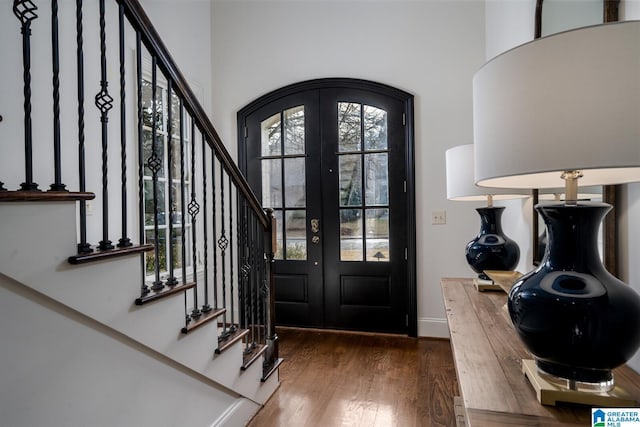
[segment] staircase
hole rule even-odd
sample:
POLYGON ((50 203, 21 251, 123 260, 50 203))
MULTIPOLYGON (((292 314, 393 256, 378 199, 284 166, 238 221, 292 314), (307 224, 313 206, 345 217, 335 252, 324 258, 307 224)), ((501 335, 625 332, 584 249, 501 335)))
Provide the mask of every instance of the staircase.
POLYGON ((273 282, 271 270, 275 225, 273 215, 262 208, 137 0, 0 1, 1 47, 4 74, 0 87, 0 311, 1 322, 0 424, 16 426, 54 425, 123 426, 245 425, 278 386, 278 346, 273 317, 273 282), (37 183, 35 177, 51 178, 47 188, 37 183))

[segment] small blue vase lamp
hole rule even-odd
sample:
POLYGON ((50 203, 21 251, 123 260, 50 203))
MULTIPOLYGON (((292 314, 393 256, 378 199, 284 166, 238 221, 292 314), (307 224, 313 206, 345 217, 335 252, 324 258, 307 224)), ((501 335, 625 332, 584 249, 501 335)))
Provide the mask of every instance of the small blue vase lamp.
POLYGON ((473 143, 452 148, 446 151, 447 199, 461 201, 487 201, 487 207, 476 208, 481 220, 481 226, 478 235, 467 244, 465 252, 466 260, 473 271, 477 273, 480 280, 491 280, 485 273, 486 270, 514 270, 519 262, 520 251, 516 242, 508 237, 502 230, 501 219, 504 207, 493 206, 493 201, 527 197, 529 192, 522 190, 512 190, 501 188, 492 188, 478 187, 474 183, 473 159, 474 161, 473 143))
POLYGON ((640 21, 628 21, 582 28, 538 39, 506 52, 487 63, 473 76, 474 112, 475 180, 478 185, 494 187, 541 188, 565 187, 566 200, 560 202, 535 206, 546 223, 548 243, 540 266, 516 281, 509 295, 508 307, 511 319, 519 336, 534 357, 538 372, 548 380, 572 390, 605 392, 613 388, 614 382, 612 370, 630 359, 640 347, 640 297, 634 289, 608 273, 602 264, 597 247, 598 225, 611 207, 605 203, 577 201, 578 185, 608 185, 640 181, 640 21))

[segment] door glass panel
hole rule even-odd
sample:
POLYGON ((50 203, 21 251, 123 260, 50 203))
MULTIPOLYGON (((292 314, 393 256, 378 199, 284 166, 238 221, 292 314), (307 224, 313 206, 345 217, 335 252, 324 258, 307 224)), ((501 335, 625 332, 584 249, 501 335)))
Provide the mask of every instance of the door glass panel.
POLYGON ((371 106, 365 105, 363 114, 365 147, 365 150, 376 150, 387 149, 387 114, 384 110, 371 106))
POLYGON ((262 156, 280 155, 282 151, 281 148, 281 117, 280 113, 277 113, 261 122, 261 150, 262 156))
POLYGON ((292 211, 287 211, 285 223, 286 231, 286 251, 285 256, 287 260, 307 260, 306 235, 306 214, 304 210, 294 210, 292 211))
POLYGON ((284 171, 285 183, 285 203, 286 207, 305 207, 306 203, 305 166, 305 157, 300 157, 298 158, 288 158, 284 159, 285 173, 284 171))
POLYGON ((390 261, 389 242, 389 208, 383 209, 366 209, 366 216, 365 225, 366 231, 366 261, 386 261, 390 261))
POLYGON ((282 207, 282 178, 281 159, 266 159, 262 161, 262 203, 264 207, 273 208, 282 207))
POLYGON ((277 226, 276 249, 275 259, 298 260, 307 260, 306 233, 306 206, 305 125, 304 106, 296 106, 275 114, 261 122, 261 148, 262 202, 265 207, 274 208, 277 226))
POLYGON ((341 155, 339 158, 339 175, 340 197, 340 207, 357 206, 362 206, 362 190, 361 155, 356 154, 354 155, 341 155))
POLYGON ((368 206, 383 205, 388 205, 388 153, 377 153, 373 154, 364 154, 365 170, 365 201, 368 206))
POLYGON ((283 259, 283 249, 284 245, 283 230, 283 216, 281 210, 275 210, 274 215, 276 222, 276 246, 275 259, 283 259))
POLYGON ((389 261, 389 184, 387 126, 387 112, 376 107, 354 103, 338 102, 339 173, 341 261, 389 261), (364 145, 360 142, 364 131, 364 145), (366 209, 375 206, 381 207, 376 209, 366 209), (342 209, 347 207, 360 209, 342 209), (363 200, 363 185, 365 196, 363 200))
POLYGON ((358 103, 338 102, 338 135, 339 151, 341 152, 358 151, 361 149, 361 105, 358 103))
POLYGON ((340 209, 340 257, 341 261, 363 261, 363 242, 362 209, 340 209))
POLYGON ((297 106, 284 111, 284 151, 285 155, 300 154, 305 154, 305 127, 304 106, 297 106))

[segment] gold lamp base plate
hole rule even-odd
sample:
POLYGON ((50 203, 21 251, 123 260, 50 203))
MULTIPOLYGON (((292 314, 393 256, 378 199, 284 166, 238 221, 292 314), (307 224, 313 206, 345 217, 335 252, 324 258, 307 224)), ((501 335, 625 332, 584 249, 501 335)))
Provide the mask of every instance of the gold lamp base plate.
POLYGON ((474 278, 473 281, 474 286, 476 290, 480 292, 489 291, 501 291, 502 289, 499 285, 495 284, 492 280, 485 280, 477 278, 474 278))
POLYGON ((501 287, 504 292, 508 294, 513 284, 522 276, 522 272, 514 271, 486 270, 483 272, 497 285, 501 287))
POLYGON ((600 392, 578 391, 565 388, 552 384, 544 379, 539 373, 534 360, 530 359, 522 359, 522 370, 532 385, 536 393, 537 400, 544 405, 556 406, 557 402, 562 402, 580 404, 601 407, 633 407, 637 406, 637 402, 623 389, 618 386, 614 386, 613 390, 606 392, 600 392))

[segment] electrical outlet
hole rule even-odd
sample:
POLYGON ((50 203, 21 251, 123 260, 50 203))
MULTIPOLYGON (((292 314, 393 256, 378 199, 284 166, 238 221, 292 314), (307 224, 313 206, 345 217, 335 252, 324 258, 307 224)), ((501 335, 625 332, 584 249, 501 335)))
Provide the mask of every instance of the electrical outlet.
POLYGON ((432 225, 441 225, 446 224, 446 211, 432 211, 432 225))
POLYGON ((86 215, 88 216, 93 215, 94 211, 93 207, 93 203, 91 201, 87 201, 85 202, 86 210, 86 215))

